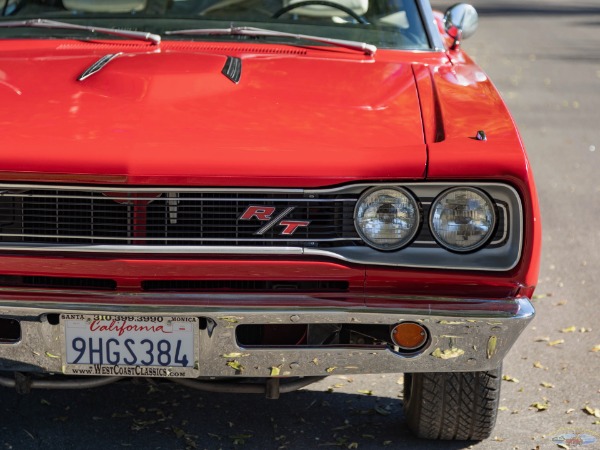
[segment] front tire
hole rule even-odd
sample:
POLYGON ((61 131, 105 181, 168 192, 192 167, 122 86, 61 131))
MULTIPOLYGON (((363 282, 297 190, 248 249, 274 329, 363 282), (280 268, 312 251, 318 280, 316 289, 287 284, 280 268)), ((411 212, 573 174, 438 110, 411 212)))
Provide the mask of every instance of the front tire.
POLYGON ((495 425, 500 395, 501 367, 491 371, 479 372, 418 373, 404 374, 404 408, 410 430, 420 438, 450 440, 482 440, 489 437, 495 425))

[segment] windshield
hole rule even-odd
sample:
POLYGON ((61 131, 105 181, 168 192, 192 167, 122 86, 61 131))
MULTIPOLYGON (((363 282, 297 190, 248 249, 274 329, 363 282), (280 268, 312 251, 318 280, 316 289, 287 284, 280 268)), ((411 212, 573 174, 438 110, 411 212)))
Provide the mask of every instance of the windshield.
MULTIPOLYGON (((72 0, 0 0, 0 22, 42 18, 57 21, 67 21, 74 24, 160 34, 165 39, 223 40, 260 39, 260 42, 288 42, 283 36, 198 35, 167 34, 172 31, 196 29, 209 29, 247 26, 298 34, 364 42, 382 48, 391 48, 424 50, 430 47, 415 0, 72 0)), ((49 29, 39 29, 24 27, 0 28, 0 38, 17 37, 67 37, 88 38, 92 37, 81 30, 49 29)))

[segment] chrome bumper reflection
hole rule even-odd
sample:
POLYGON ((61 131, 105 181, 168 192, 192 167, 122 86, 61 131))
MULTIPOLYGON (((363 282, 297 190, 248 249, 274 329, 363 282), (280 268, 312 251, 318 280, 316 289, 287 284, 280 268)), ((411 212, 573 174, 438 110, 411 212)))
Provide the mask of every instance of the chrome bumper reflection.
MULTIPOLYGON (((499 365, 520 334, 534 316, 534 309, 527 298, 514 299, 489 302, 489 310, 468 308, 469 300, 459 299, 433 302, 417 309, 412 301, 404 300, 393 308, 360 307, 282 308, 269 307, 235 308, 170 305, 94 305, 79 303, 29 303, 25 308, 22 302, 0 302, 0 318, 18 320, 21 327, 21 338, 18 342, 0 343, 0 370, 28 372, 63 373, 60 325, 48 321, 49 314, 99 314, 112 313, 172 315, 202 317, 215 324, 200 330, 200 351, 199 372, 201 377, 268 377, 275 373, 281 376, 326 376, 332 374, 353 374, 411 372, 478 371, 493 369, 499 365), (394 352, 393 348, 331 347, 295 347, 241 348, 236 341, 235 328, 240 325, 265 324, 333 324, 344 323, 392 325, 404 321, 417 321, 429 329, 430 339, 425 349, 417 355, 404 356, 394 352), (454 309, 458 304, 462 305, 460 310, 454 309)), ((471 300, 480 306, 485 301, 471 300)))

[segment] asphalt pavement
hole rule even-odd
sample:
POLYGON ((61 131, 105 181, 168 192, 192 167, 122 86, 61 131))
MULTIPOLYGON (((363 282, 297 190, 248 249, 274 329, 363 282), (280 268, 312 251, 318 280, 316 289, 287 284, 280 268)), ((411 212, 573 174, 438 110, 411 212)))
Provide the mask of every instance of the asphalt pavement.
MULTIPOLYGON (((544 233, 540 281, 534 302, 538 313, 533 324, 525 331, 505 361, 499 419, 492 438, 479 443, 439 443, 414 439, 405 425, 402 410, 402 374, 343 377, 334 375, 301 391, 285 395, 275 401, 256 396, 213 394, 191 390, 169 383, 150 383, 144 380, 85 391, 36 391, 24 397, 2 387, 0 406, 0 449, 181 449, 190 448, 307 449, 311 448, 372 449, 561 449, 552 439, 565 434, 596 436, 597 442, 570 448, 600 449, 600 418, 592 415, 596 409, 600 417, 600 351, 592 351, 600 345, 600 305, 596 291, 600 258, 600 146, 600 1, 514 1, 472 0, 480 13, 480 30, 463 45, 495 82, 514 116, 526 144, 539 191, 544 233)), ((436 0, 435 4, 442 10, 453 2, 436 0)))

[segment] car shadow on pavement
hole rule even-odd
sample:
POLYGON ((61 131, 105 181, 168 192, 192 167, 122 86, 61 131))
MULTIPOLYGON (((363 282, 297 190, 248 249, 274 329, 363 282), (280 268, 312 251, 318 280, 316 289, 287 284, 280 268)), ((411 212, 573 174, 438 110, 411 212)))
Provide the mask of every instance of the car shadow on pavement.
POLYGON ((401 387, 387 397, 371 395, 368 391, 348 391, 348 386, 332 391, 314 391, 307 389, 283 395, 279 400, 268 400, 259 395, 219 394, 192 390, 170 383, 149 383, 145 380, 136 380, 84 391, 60 391, 38 390, 24 396, 7 389, 2 390, 0 441, 1 448, 30 449, 59 449, 82 448, 83 442, 88 450, 97 448, 110 449, 136 448, 155 449, 225 449, 229 448, 268 449, 352 448, 365 449, 441 449, 455 450, 467 448, 472 442, 439 442, 416 439, 409 431, 402 412, 401 387))

